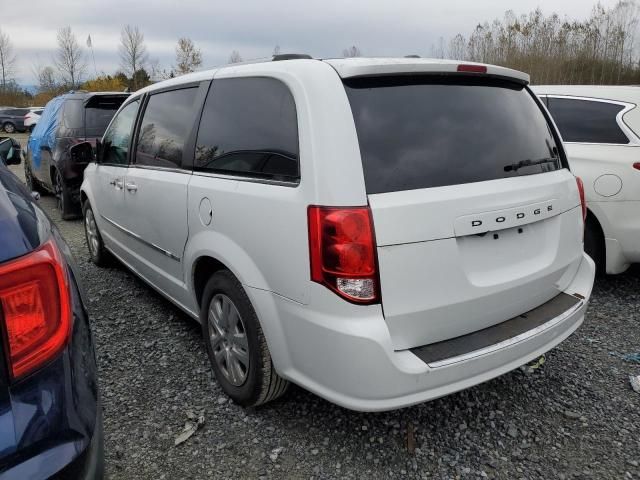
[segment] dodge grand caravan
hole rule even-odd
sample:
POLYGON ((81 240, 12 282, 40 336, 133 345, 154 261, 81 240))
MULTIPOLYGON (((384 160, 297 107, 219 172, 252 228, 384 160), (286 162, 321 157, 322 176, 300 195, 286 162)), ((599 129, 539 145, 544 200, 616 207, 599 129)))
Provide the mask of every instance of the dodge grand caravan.
POLYGON ((257 405, 279 397, 291 381, 337 404, 356 410, 385 410, 411 405, 458 391, 510 371, 559 344, 581 325, 593 283, 594 263, 583 252, 584 200, 581 182, 571 173, 556 129, 542 103, 530 92, 528 75, 501 67, 412 58, 318 60, 290 55, 259 63, 234 65, 164 81, 135 93, 122 105, 97 147, 95 160, 88 144, 73 147, 72 161, 89 162, 81 191, 87 242, 92 260, 99 265, 111 254, 200 323, 215 376, 226 393, 242 406, 257 405))

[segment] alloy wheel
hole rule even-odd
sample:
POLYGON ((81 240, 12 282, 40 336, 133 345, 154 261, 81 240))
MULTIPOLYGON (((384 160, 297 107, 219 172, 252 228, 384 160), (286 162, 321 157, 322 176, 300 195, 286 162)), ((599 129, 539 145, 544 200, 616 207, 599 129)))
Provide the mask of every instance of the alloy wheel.
POLYGON ((96 257, 99 250, 99 242, 98 231, 94 215, 91 209, 87 209, 85 215, 85 229, 88 247, 92 256, 96 257))
POLYGON ((62 174, 58 171, 56 171, 56 179, 54 187, 54 192, 55 192, 57 208, 62 212, 64 211, 64 204, 63 183, 62 174))
POLYGON ((232 300, 222 293, 215 294, 210 303, 208 313, 208 324, 209 338, 217 367, 226 379, 234 386, 240 386, 246 381, 249 370, 249 353, 248 340, 244 323, 240 314, 232 300))

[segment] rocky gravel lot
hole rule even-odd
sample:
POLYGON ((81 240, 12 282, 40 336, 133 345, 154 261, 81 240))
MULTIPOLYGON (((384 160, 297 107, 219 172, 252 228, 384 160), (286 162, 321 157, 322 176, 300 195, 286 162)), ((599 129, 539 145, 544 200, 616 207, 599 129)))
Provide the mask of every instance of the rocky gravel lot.
POLYGON ((255 410, 245 410, 227 401, 212 376, 198 325, 119 264, 103 270, 89 263, 81 221, 61 222, 51 197, 44 197, 39 201, 57 224, 76 255, 87 292, 96 342, 105 420, 106 454, 109 476, 113 479, 254 478, 450 478, 552 479, 587 478, 601 479, 640 478, 640 394, 631 390, 628 375, 640 375, 640 364, 624 360, 621 355, 640 352, 640 268, 634 268, 623 275, 598 279, 585 324, 567 341, 547 355, 545 364, 530 372, 518 370, 477 387, 438 400, 394 412, 371 414, 352 412, 329 403, 295 386, 282 399, 255 410), (204 413, 205 422, 186 442, 174 447, 174 440, 188 420, 204 413))

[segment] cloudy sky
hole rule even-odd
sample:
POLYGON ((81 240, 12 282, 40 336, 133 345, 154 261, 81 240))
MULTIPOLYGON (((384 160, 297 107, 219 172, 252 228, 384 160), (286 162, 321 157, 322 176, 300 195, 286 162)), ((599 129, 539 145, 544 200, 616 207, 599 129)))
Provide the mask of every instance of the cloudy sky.
MULTIPOLYGON (((302 52, 321 57, 339 56, 344 48, 356 44, 368 56, 383 56, 412 54, 429 55, 433 44, 442 36, 447 39, 458 33, 468 34, 477 23, 500 17, 510 8, 519 14, 541 7, 545 13, 556 12, 579 20, 588 16, 596 0, 406 0, 369 0, 365 1, 333 0, 238 0, 224 2, 209 0, 27 0, 23 3, 15 0, 0 0, 0 30, 9 34, 18 58, 17 78, 22 85, 34 83, 33 66, 51 64, 56 45, 56 29, 70 25, 83 48, 89 33, 93 41, 97 72, 113 73, 118 67, 118 46, 121 27, 127 23, 139 26, 144 35, 150 57, 158 61, 161 67, 168 69, 175 63, 175 43, 180 36, 188 36, 202 49, 205 68, 226 63, 232 50, 238 50, 245 60, 270 55, 275 45, 280 45, 282 52, 302 52)), ((93 60, 89 54, 87 74, 94 75, 93 60)), ((616 0, 600 0, 605 7, 614 5, 616 0)))

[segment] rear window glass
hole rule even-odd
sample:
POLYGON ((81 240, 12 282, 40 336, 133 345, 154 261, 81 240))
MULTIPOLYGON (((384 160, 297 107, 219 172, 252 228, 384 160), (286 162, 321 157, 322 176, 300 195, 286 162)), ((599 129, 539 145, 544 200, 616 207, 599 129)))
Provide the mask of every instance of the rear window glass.
POLYGON ((87 104, 85 108, 85 135, 88 137, 98 137, 102 136, 111 120, 120 106, 127 97, 108 97, 94 96, 87 104))
POLYGON ((345 81, 345 87, 352 109, 360 147, 367 192, 371 194, 469 183, 546 172, 563 168, 556 143, 544 115, 529 92, 524 86, 510 82, 490 79, 464 77, 456 78, 440 76, 410 77, 403 76, 354 79, 345 81))
POLYGON ((605 102, 549 97, 548 102, 548 107, 561 134, 564 141, 569 142, 618 144, 628 144, 629 140, 617 123, 617 115, 623 110, 625 106, 605 102))

